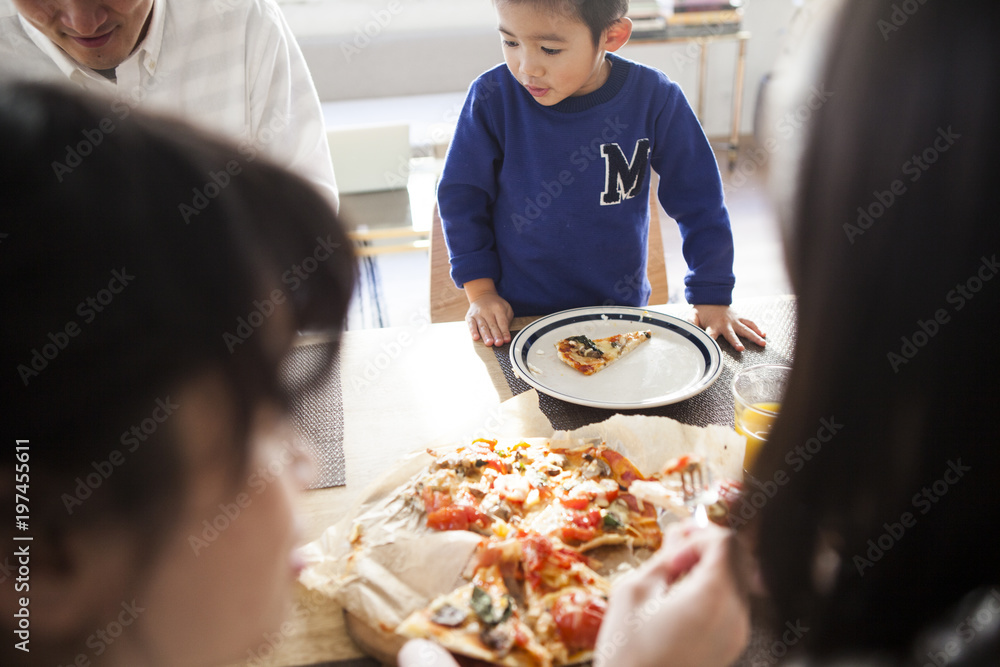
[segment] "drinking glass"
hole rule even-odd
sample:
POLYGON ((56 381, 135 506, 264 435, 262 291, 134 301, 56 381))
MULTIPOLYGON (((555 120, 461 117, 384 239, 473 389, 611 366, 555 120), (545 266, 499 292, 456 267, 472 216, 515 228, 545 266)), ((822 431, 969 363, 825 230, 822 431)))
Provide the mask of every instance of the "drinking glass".
POLYGON ((744 461, 744 471, 749 471, 768 436, 780 410, 781 402, 784 396, 791 368, 787 366, 774 364, 763 364, 748 367, 738 372, 733 379, 732 388, 734 399, 734 414, 735 430, 746 438, 746 447, 744 461))

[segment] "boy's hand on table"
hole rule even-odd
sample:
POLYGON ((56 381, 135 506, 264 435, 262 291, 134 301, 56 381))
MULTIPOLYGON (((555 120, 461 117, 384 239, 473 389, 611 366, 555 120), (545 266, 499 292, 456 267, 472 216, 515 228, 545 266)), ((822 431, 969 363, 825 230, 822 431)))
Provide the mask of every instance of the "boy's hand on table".
POLYGON ((496 292, 492 279, 486 278, 468 282, 463 286, 470 304, 465 318, 473 340, 482 340, 486 346, 501 346, 512 341, 509 327, 514 315, 512 306, 496 292))
POLYGON ((739 339, 739 335, 764 348, 766 334, 751 320, 741 317, 728 305, 702 305, 693 305, 693 311, 692 323, 704 329, 713 339, 717 339, 720 334, 738 351, 743 351, 745 347, 739 339))

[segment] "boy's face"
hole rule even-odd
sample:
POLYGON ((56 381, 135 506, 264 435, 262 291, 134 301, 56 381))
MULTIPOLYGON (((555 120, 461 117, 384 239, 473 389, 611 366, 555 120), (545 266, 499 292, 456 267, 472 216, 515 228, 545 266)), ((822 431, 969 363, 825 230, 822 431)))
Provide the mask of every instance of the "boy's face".
POLYGON ((549 12, 529 3, 501 2, 495 3, 505 60, 510 71, 533 97, 542 105, 551 106, 569 97, 584 95, 596 90, 604 84, 608 76, 603 49, 600 44, 595 45, 589 27, 574 16, 549 12))

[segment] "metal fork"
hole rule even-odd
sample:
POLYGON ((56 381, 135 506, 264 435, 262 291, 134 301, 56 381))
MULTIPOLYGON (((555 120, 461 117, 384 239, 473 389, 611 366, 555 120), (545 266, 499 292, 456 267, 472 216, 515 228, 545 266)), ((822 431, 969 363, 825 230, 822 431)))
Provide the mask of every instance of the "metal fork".
POLYGON ((685 506, 690 509, 696 526, 703 527, 709 523, 707 508, 711 503, 710 499, 705 497, 710 487, 710 475, 707 469, 699 459, 693 459, 680 471, 682 491, 685 506))

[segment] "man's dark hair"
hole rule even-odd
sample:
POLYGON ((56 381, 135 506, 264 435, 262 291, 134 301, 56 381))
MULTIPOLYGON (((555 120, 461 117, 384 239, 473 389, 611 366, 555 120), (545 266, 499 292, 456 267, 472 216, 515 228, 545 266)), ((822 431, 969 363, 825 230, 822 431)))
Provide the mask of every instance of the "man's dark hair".
POLYGON ((628 0, 495 0, 496 4, 509 3, 523 4, 530 3, 543 9, 557 13, 572 15, 587 25, 591 32, 594 44, 598 44, 604 31, 626 15, 628 11, 629 4, 628 0))

